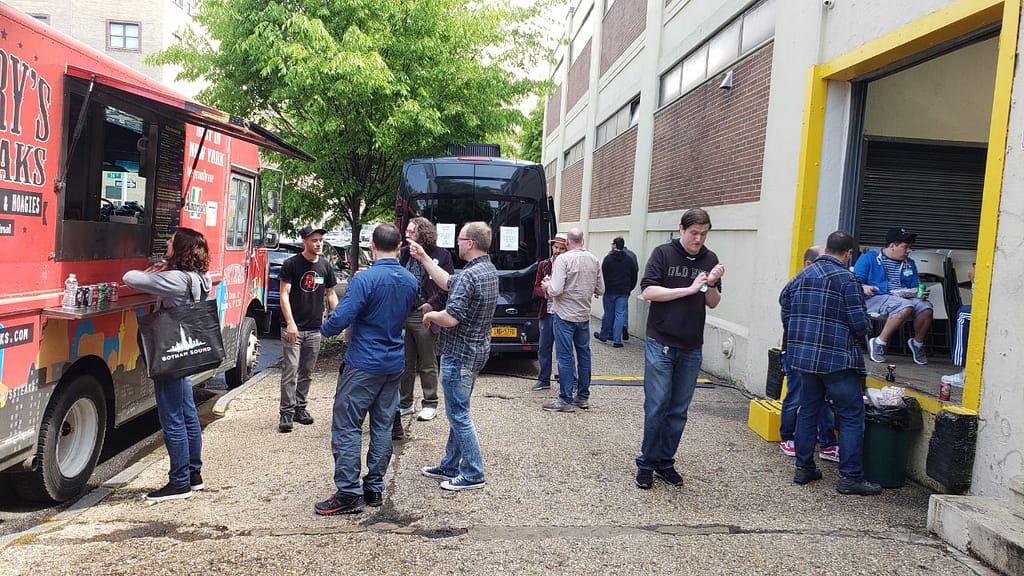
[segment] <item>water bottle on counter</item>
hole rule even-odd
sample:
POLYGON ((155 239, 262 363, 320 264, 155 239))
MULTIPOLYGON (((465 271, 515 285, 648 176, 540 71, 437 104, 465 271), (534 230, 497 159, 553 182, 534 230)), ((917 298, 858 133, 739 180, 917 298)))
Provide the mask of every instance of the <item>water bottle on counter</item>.
POLYGON ((72 309, 76 308, 76 300, 78 288, 78 283, 76 275, 73 273, 68 276, 65 282, 65 290, 62 302, 62 307, 66 309, 72 309))

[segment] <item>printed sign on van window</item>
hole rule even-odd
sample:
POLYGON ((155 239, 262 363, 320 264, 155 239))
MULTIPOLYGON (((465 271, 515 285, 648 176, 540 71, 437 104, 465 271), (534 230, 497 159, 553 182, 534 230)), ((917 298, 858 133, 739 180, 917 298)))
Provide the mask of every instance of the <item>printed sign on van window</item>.
POLYGON ((438 223, 436 226, 437 238, 437 246, 444 248, 455 248, 456 231, 455 224, 438 223))
POLYGON ((500 226, 500 251, 518 251, 519 245, 519 227, 514 227, 500 226))

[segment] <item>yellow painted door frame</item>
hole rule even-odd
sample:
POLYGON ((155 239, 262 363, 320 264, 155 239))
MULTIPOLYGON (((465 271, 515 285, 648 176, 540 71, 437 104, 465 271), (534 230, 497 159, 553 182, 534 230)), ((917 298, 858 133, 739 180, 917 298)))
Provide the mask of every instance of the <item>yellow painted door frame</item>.
MULTIPOLYGON (((810 68, 803 120, 790 265, 791 276, 802 268, 804 247, 813 244, 828 88, 829 81, 849 82, 889 65, 913 56, 935 46, 950 42, 989 25, 1000 23, 996 75, 983 192, 974 295, 972 299, 972 325, 966 365, 966 377, 961 410, 976 414, 980 403, 985 336, 1005 155, 1011 94, 1022 0, 958 0, 941 9, 826 62, 810 68)), ((957 409, 930 396, 916 395, 926 411, 935 413, 942 409, 957 409)))

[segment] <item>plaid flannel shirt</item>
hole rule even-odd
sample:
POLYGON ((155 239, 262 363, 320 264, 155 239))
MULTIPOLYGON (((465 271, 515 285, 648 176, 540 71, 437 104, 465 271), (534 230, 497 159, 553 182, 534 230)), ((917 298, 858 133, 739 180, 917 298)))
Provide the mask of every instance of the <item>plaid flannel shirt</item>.
POLYGON ((498 292, 498 278, 496 269, 488 256, 480 256, 467 263, 465 267, 450 277, 448 285, 448 300, 445 308, 449 315, 460 322, 457 326, 442 329, 438 340, 441 353, 456 358, 473 372, 478 372, 486 362, 489 356, 491 336, 491 323, 494 315, 498 292))

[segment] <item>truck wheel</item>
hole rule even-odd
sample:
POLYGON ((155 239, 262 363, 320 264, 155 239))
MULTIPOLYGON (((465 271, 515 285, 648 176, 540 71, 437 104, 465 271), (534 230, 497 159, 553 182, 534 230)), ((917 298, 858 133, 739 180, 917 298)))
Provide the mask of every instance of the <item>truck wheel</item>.
POLYGON ((107 425, 107 406, 103 389, 94 377, 86 374, 76 374, 68 384, 60 387, 44 414, 40 430, 37 459, 42 458, 34 471, 13 475, 12 482, 15 492, 24 499, 45 502, 51 501, 58 502, 66 501, 81 492, 95 468, 105 437, 107 425))
POLYGON ((228 389, 232 389, 242 385, 252 377, 258 359, 260 344, 257 334, 255 319, 247 316, 242 319, 239 331, 239 345, 234 367, 225 373, 225 378, 228 389))

